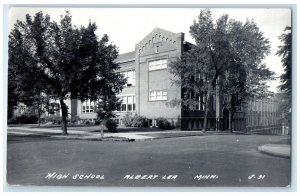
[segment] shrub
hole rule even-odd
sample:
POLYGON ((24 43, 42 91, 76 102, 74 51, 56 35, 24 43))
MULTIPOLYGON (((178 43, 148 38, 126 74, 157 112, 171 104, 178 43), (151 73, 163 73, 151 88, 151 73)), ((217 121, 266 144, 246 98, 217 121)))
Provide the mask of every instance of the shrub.
POLYGON ((95 125, 100 125, 101 123, 102 122, 98 119, 95 120, 95 125))
POLYGON ((53 115, 54 116, 45 117, 43 121, 46 123, 50 123, 49 122, 53 124, 61 124, 61 117, 56 115, 55 116, 53 115))
POLYGON ((106 119, 105 125, 107 128, 109 132, 117 132, 117 126, 118 126, 116 121, 115 121, 112 119, 108 119, 107 121, 106 119))
POLYGON ((132 126, 135 127, 148 127, 148 119, 145 117, 139 115, 135 115, 133 118, 132 122, 132 126))
POLYGON ((14 117, 8 120, 8 124, 34 124, 38 122, 38 117, 35 115, 23 115, 15 117, 14 117))
POLYGON ((158 118, 157 120, 156 118, 156 123, 159 128, 162 129, 172 129, 174 128, 169 121, 165 118, 158 118))
POLYGON ((133 119, 130 113, 126 113, 126 114, 123 118, 123 122, 126 127, 132 127, 133 121, 133 119))
POLYGON ((126 127, 148 127, 148 120, 147 118, 136 114, 133 116, 129 113, 127 113, 123 118, 123 122, 126 127))

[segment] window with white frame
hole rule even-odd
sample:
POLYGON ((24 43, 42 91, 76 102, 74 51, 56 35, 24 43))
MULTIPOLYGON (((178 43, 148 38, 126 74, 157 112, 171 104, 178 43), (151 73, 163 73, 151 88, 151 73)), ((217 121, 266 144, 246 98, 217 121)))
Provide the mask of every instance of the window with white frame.
POLYGON ((200 97, 199 95, 199 109, 200 111, 204 111, 205 109, 205 96, 201 95, 200 97))
POLYGON ((167 60, 165 57, 164 59, 160 59, 152 60, 148 62, 149 67, 149 71, 157 70, 162 69, 166 69, 167 67, 167 60))
POLYGON ((127 111, 133 111, 133 96, 128 96, 127 99, 127 111))
POLYGON ((127 100, 126 96, 122 96, 122 102, 121 107, 121 111, 126 111, 127 107, 127 100))
POLYGON ((124 76, 125 79, 126 77, 127 81, 125 85, 126 86, 135 86, 135 70, 131 70, 129 71, 125 71, 120 73, 124 76))
POLYGON ((156 101, 167 100, 167 90, 153 90, 155 91, 150 91, 149 94, 149 101, 156 101))
POLYGON ((125 112, 130 112, 135 111, 135 96, 131 95, 127 96, 122 96, 121 98, 122 102, 121 104, 120 111, 125 112))
POLYGON ((82 102, 82 113, 94 113, 95 111, 95 107, 96 105, 94 101, 87 100, 87 101, 82 102))

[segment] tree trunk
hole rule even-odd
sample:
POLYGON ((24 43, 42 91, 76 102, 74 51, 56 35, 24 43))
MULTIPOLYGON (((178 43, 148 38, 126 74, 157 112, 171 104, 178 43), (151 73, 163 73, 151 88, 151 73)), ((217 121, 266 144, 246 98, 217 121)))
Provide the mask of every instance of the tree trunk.
POLYGON ((41 116, 39 111, 38 114, 38 127, 40 127, 40 116, 41 116))
POLYGON ((205 102, 205 109, 204 122, 202 131, 205 132, 207 131, 207 124, 208 118, 209 104, 209 100, 211 93, 211 89, 209 86, 208 89, 205 102))
POLYGON ((62 133, 63 135, 67 135, 67 118, 68 112, 66 104, 64 103, 64 99, 62 98, 61 97, 60 102, 62 113, 62 133))
POLYGON ((231 124, 230 131, 232 134, 233 130, 233 117, 235 113, 235 112, 232 108, 230 114, 231 112, 230 116, 231 114, 230 123, 231 124))
POLYGON ((40 127, 40 120, 41 114, 40 107, 41 107, 38 103, 38 127, 40 127))

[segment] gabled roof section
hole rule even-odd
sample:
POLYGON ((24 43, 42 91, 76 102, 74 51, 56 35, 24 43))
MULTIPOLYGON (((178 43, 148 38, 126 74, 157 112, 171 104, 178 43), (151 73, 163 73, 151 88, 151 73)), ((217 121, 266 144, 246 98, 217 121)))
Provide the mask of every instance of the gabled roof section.
POLYGON ((181 42, 182 42, 184 38, 184 34, 182 33, 174 33, 157 27, 152 31, 143 39, 137 44, 136 45, 136 49, 139 54, 143 56, 144 55, 148 55, 154 52, 154 48, 157 47, 164 47, 164 50, 174 50, 181 46, 181 42))
POLYGON ((120 63, 130 61, 134 61, 135 59, 135 51, 130 52, 121 54, 119 54, 118 58, 116 60, 117 63, 120 63))
POLYGON ((172 37, 176 36, 176 33, 174 33, 170 31, 157 27, 152 31, 145 37, 144 36, 144 40, 143 38, 139 43, 140 44, 145 40, 149 40, 151 37, 152 39, 153 33, 154 35, 158 34, 156 35, 168 36, 172 37))

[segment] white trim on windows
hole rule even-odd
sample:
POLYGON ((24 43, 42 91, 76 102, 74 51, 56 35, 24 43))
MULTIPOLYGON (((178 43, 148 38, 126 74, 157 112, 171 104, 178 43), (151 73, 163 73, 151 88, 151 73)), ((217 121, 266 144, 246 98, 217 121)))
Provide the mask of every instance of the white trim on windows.
POLYGON ((166 89, 164 90, 154 90, 149 92, 149 101, 163 101, 167 100, 167 91, 166 89))
POLYGON ((149 71, 164 69, 168 68, 167 67, 167 58, 163 58, 161 59, 157 59, 149 61, 148 60, 149 71))
POLYGON ((201 95, 200 97, 199 95, 199 110, 201 111, 205 111, 205 96, 201 95))
POLYGON ((81 107, 82 105, 81 110, 82 108, 81 113, 93 113, 95 112, 95 108, 96 104, 95 102, 90 100, 85 100, 87 101, 81 102, 81 107))
POLYGON ((126 84, 124 86, 130 87, 131 86, 135 86, 135 70, 130 70, 128 71, 124 71, 120 73, 127 79, 127 80, 126 84))
POLYGON ((121 106, 119 112, 134 112, 136 107, 135 106, 135 96, 133 95, 123 95, 125 96, 120 96, 122 101, 121 106))

